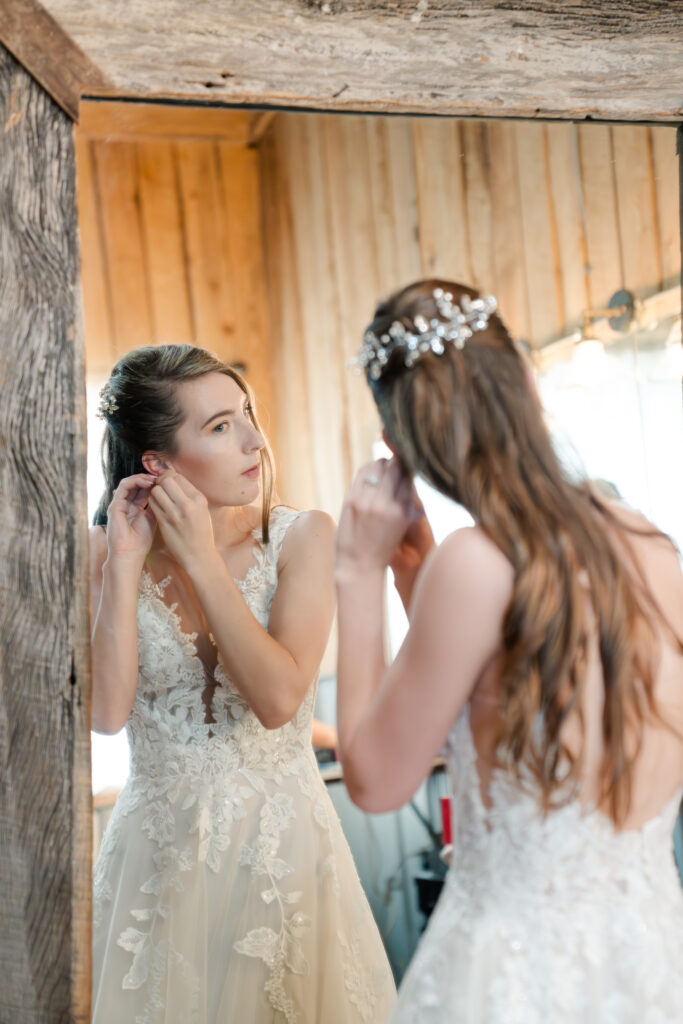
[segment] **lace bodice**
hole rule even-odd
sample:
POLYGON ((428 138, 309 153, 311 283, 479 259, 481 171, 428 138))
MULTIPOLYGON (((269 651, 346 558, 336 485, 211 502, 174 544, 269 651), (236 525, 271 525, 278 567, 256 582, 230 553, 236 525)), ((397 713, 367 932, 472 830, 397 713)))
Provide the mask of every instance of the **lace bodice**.
POLYGON ((638 830, 616 832, 607 816, 574 801, 543 816, 531 788, 524 787, 503 767, 493 770, 486 807, 482 798, 467 705, 454 725, 444 749, 453 788, 453 854, 441 898, 405 981, 390 1024, 475 1024, 576 1024, 600 1020, 600 1024, 675 1024, 683 1019, 683 895, 673 853, 673 829, 682 792, 676 794, 657 817, 638 830))
MULTIPOLYGON (((207 721, 203 693, 206 682, 206 670, 197 653, 194 642, 196 635, 184 633, 174 607, 164 602, 165 581, 156 584, 145 570, 141 578, 138 611, 139 680, 136 698, 127 727, 133 773, 161 772, 172 762, 181 773, 209 774, 242 765, 276 768, 286 747, 291 758, 295 748, 301 752, 309 746, 314 698, 314 686, 310 690, 294 719, 278 730, 266 730, 230 681, 220 661, 214 672, 216 686, 212 696, 211 708, 213 721, 207 721)), ((256 562, 237 584, 251 611, 262 626, 267 629, 271 606, 277 585, 277 563, 284 535, 297 513, 283 508, 274 517, 269 545, 255 547, 256 562)))

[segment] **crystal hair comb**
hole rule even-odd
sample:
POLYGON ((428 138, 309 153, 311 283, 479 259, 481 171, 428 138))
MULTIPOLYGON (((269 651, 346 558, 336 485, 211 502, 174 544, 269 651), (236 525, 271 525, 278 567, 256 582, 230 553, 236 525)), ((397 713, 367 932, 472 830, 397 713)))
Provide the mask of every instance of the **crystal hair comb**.
POLYGON ((114 412, 118 410, 118 404, 115 397, 110 388, 109 381, 101 389, 99 393, 100 400, 96 414, 98 418, 105 420, 114 412))
POLYGON ((454 303, 452 294, 438 287, 432 294, 442 320, 434 318, 428 321, 424 316, 418 315, 413 319, 415 331, 408 330, 401 321, 394 321, 389 328, 378 337, 373 331, 366 331, 357 357, 349 364, 357 374, 366 371, 373 380, 380 378, 392 354, 399 349, 403 352, 404 365, 410 369, 421 355, 429 351, 439 355, 444 354, 446 344, 453 344, 461 350, 472 334, 485 329, 490 316, 497 308, 496 299, 491 295, 473 300, 464 294, 459 305, 454 303))

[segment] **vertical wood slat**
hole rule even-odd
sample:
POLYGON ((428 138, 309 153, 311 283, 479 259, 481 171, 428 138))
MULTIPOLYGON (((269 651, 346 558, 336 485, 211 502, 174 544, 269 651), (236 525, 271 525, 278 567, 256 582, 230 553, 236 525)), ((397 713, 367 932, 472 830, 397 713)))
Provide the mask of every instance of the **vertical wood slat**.
POLYGON ((588 275, 589 305, 594 308, 605 306, 614 292, 623 286, 622 255, 616 205, 611 131, 610 127, 599 125, 580 125, 578 129, 581 176, 586 225, 586 234, 588 261, 588 275))
POLYGON ((645 126, 625 125, 611 129, 614 153, 617 207, 619 222, 619 234, 624 272, 623 286, 640 298, 661 288, 662 274, 659 243, 652 158, 649 132, 645 126))
POLYGON ((258 169, 258 156, 255 150, 233 144, 217 143, 222 202, 219 210, 224 230, 226 272, 229 276, 234 327, 233 351, 238 353, 246 366, 248 379, 255 389, 259 403, 259 412, 264 428, 271 435, 276 429, 272 374, 272 354, 265 288, 265 272, 258 169))
POLYGON ((545 125, 538 123, 518 123, 514 130, 518 173, 518 183, 522 230, 524 269, 529 317, 529 338, 533 343, 560 335, 564 322, 564 314, 556 223, 551 200, 549 166, 545 125))
POLYGON ((462 150, 460 124, 453 120, 443 124, 436 120, 414 120, 413 134, 417 188, 419 234, 421 263, 421 275, 425 277, 440 277, 455 281, 470 282, 473 276, 469 244, 465 206, 464 154, 462 150))
POLYGON ((71 123, 18 64, 0 47, 0 316, 0 784, 0 1020, 33 1024, 85 1024, 89 1021, 90 985, 91 846, 87 581, 87 519, 85 495, 85 404, 78 266, 74 149, 71 123))
POLYGON ((189 293, 180 198, 172 148, 167 141, 141 142, 135 145, 136 162, 138 167, 141 220, 144 239, 145 274, 149 282, 149 296, 152 329, 148 343, 193 343, 194 337, 191 298, 189 293))
POLYGON ((681 262, 681 240, 679 226, 678 170, 676 155, 676 130, 672 128, 650 127, 650 133, 654 170, 654 181, 658 231, 662 272, 662 285, 664 289, 674 286, 679 281, 681 262))
POLYGON ((75 143, 79 226, 81 239, 81 252, 87 256, 81 260, 81 284, 83 300, 86 342, 86 360, 88 371, 101 376, 107 375, 116 358, 106 260, 100 221, 100 214, 94 167, 94 159, 91 142, 76 132, 75 143))
POLYGON ((231 284, 228 271, 223 221, 221 215, 222 193, 217 150, 214 142, 180 142, 175 145, 179 167, 189 276, 195 314, 196 343, 232 362, 240 359, 239 342, 235 337, 231 284))
POLYGON ((562 293, 563 315, 560 326, 562 331, 566 333, 582 324, 582 313, 589 305, 587 286, 587 247, 584 223, 583 194, 580 170, 577 127, 573 125, 557 124, 547 124, 545 128, 548 145, 551 202, 557 233, 557 246, 559 257, 559 269, 562 293))
POLYGON ((369 170, 366 151, 362 145, 364 128, 362 117, 336 118, 329 115, 322 123, 325 151, 326 187, 331 216, 331 242, 339 296, 339 369, 344 401, 344 425, 350 457, 351 473, 370 458, 373 442, 379 435, 379 422, 376 409, 364 381, 349 371, 347 365, 358 350, 364 329, 371 320, 378 295, 377 255, 372 225, 372 212, 369 202, 369 170))
POLYGON ((492 218, 494 236, 493 257, 495 280, 494 293, 497 297, 502 314, 512 333, 527 340, 530 336, 530 327, 524 262, 522 256, 524 249, 521 215, 516 146, 516 124, 492 123, 486 125, 490 158, 492 218))
POLYGON ((316 487, 316 505, 336 515, 341 505, 345 481, 349 473, 349 454, 344 433, 342 390, 338 356, 340 347, 337 285, 330 242, 327 199, 324 187, 326 175, 318 125, 309 117, 290 121, 282 157, 290 189, 295 260, 301 305, 307 387, 310 408, 313 464, 316 487))
POLYGON ((495 278, 493 216, 490 155, 488 141, 487 124, 467 121, 461 124, 461 135, 464 152, 465 190, 465 200, 468 235, 469 260, 472 270, 472 282, 475 287, 487 293, 495 291, 495 278))
POLYGON ((111 299, 114 343, 117 358, 131 348, 150 343, 153 333, 147 277, 147 261, 141 215, 136 147, 123 143, 94 142, 93 147, 106 257, 107 272, 111 299))

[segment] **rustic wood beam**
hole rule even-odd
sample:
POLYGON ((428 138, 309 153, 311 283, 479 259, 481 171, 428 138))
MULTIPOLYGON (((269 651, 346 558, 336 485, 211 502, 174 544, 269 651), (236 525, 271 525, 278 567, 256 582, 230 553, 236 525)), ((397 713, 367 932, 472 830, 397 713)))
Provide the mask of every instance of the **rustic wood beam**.
MULTIPOLYGON (((678 122, 683 116, 681 69, 683 31, 680 4, 664 0, 584 0, 568 4, 547 0, 276 0, 202 0, 202 4, 170 4, 165 0, 117 0, 115 7, 100 0, 42 0, 59 24, 113 83, 114 94, 144 98, 173 98, 244 105, 400 113, 425 113, 471 116, 678 122)), ((111 90, 93 87, 92 94, 111 94, 111 90)))
POLYGON ((29 74, 0 45, 0 919, 0 1021, 25 1024, 85 1024, 90 1021, 91 815, 87 542, 84 367, 80 309, 73 125, 29 74))
POLYGON ((188 141, 212 139, 223 142, 245 145, 250 142, 254 116, 251 112, 197 105, 169 105, 139 102, 124 102, 113 100, 86 100, 80 104, 79 119, 79 133, 89 139, 111 141, 131 141, 138 142, 160 140, 188 141))
POLYGON ((0 7, 0 41, 72 119, 77 121, 79 97, 85 92, 106 90, 111 87, 107 79, 67 33, 37 0, 2 0, 0 7))

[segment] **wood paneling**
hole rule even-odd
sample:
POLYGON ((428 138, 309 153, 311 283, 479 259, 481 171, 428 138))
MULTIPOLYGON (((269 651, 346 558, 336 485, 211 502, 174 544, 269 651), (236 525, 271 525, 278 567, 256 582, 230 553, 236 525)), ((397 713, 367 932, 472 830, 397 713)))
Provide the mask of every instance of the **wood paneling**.
MULTIPOLYGON (((231 362, 243 363, 260 400, 266 423, 274 427, 271 354, 265 286, 258 159, 256 151, 231 139, 152 137, 148 130, 142 140, 122 141, 118 136, 107 142, 106 122, 100 113, 95 138, 82 127, 77 130, 79 216, 83 241, 82 279, 85 314, 87 364, 90 373, 105 377, 121 354, 143 344, 195 343, 231 362)), ((122 105, 107 105, 113 117, 122 105)), ((209 111, 198 111, 200 124, 209 111)))
POLYGON ((616 290, 627 286, 639 296, 651 294, 679 272, 674 129, 656 128, 494 123, 279 114, 261 146, 261 185, 268 198, 264 238, 272 319, 282 315, 277 330, 278 415, 281 428, 275 438, 285 496, 296 505, 314 503, 337 515, 339 498, 355 468, 368 459, 380 425, 364 381, 342 369, 354 353, 377 300, 412 280, 433 274, 472 282, 497 296, 503 316, 514 333, 538 348, 582 324, 585 309, 605 305, 616 290), (301 457, 293 460, 287 450, 293 445, 301 457))

